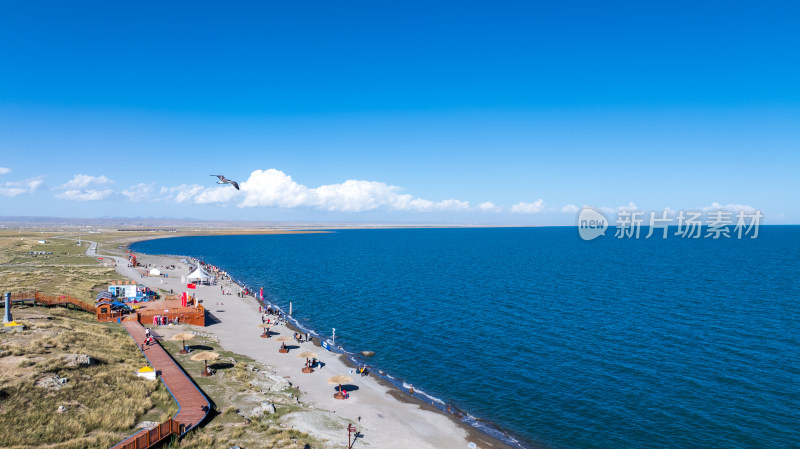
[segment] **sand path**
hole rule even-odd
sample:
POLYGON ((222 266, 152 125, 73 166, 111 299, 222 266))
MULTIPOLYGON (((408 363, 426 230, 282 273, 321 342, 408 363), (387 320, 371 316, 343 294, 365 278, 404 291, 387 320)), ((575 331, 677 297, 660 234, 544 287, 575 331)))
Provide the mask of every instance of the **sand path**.
MULTIPOLYGON (((268 339, 260 338, 261 329, 257 327, 261 322, 257 301, 252 298, 239 298, 235 294, 239 286, 223 282, 221 286, 235 295, 223 295, 219 286, 198 286, 194 292, 206 308, 219 321, 199 330, 217 336, 222 347, 233 352, 248 356, 262 363, 274 366, 277 374, 288 378, 302 393, 302 402, 312 408, 330 411, 354 423, 363 436, 352 447, 437 449, 468 448, 467 432, 445 415, 421 408, 415 404, 401 402, 388 394, 389 388, 370 376, 362 377, 352 373, 356 390, 352 391, 348 400, 334 400, 334 386, 327 383, 329 377, 340 374, 348 374, 351 369, 338 356, 310 343, 291 343, 295 348, 287 354, 277 353, 281 343, 274 340, 278 336, 268 339), (306 350, 316 352, 325 366, 309 374, 301 373, 305 360, 296 356, 306 350)), ((177 269, 163 271, 170 277, 142 277, 139 270, 129 267, 126 258, 102 255, 117 260, 117 272, 153 289, 173 289, 177 293, 187 291, 180 278, 189 273, 187 264, 169 257, 139 255, 139 262, 152 264, 160 269, 165 265, 175 265, 177 269)), ((310 420, 294 419, 291 423, 298 429, 323 439, 331 438, 331 431, 310 420)), ((347 430, 343 426, 340 439, 333 442, 345 447, 347 443, 347 430)), ((282 335, 292 336, 293 332, 284 326, 277 326, 272 329, 282 335)), ((93 243, 86 254, 96 257, 93 243)), ((166 333, 159 328, 160 335, 166 333)))

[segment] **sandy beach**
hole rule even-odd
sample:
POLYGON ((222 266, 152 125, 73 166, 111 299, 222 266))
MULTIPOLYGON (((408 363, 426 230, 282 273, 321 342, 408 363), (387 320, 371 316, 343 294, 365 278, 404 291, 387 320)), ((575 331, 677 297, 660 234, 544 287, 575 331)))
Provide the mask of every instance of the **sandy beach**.
MULTIPOLYGON (((272 328, 273 338, 261 338, 259 303, 252 297, 239 298, 236 294, 240 286, 225 281, 207 287, 200 285, 193 291, 202 302, 210 316, 206 328, 186 325, 157 327, 157 332, 166 338, 184 330, 193 330, 214 336, 224 349, 247 356, 272 368, 275 375, 286 378, 302 392, 300 402, 313 411, 292 413, 281 418, 285 424, 325 441, 327 447, 346 447, 347 425, 353 422, 362 436, 352 447, 442 449, 471 447, 470 442, 479 448, 511 448, 505 444, 416 399, 373 376, 359 376, 344 357, 321 348, 317 339, 312 342, 289 343, 291 349, 287 355, 279 353, 280 342, 276 341, 277 336, 293 336, 295 332, 284 324, 272 328), (354 379, 348 400, 334 399, 335 386, 328 384, 327 378, 340 374, 349 375, 354 379), (306 360, 296 356, 304 351, 312 351, 319 354, 323 367, 308 374, 301 372, 306 360), (222 289, 233 294, 224 295, 222 289)), ((173 290, 179 294, 187 289, 181 278, 189 273, 189 266, 177 257, 158 256, 137 254, 138 262, 160 268, 174 264, 175 270, 162 270, 168 277, 142 277, 143 268, 128 267, 127 259, 117 256, 117 271, 132 280, 154 289, 173 290)), ((95 255, 91 247, 88 255, 95 255)), ((100 247, 100 255, 106 252, 100 247)))

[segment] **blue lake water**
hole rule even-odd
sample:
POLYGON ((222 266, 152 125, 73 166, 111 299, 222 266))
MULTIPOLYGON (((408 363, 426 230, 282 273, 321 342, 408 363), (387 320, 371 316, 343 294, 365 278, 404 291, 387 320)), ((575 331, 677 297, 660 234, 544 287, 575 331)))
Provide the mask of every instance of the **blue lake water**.
POLYGON ((581 241, 575 228, 418 229, 346 230, 323 234, 193 237, 153 240, 133 244, 132 250, 153 254, 189 255, 219 266, 256 290, 263 285, 267 298, 286 309, 291 300, 297 320, 327 337, 335 326, 337 343, 352 351, 376 350, 370 363, 410 384, 508 432, 523 447, 574 448, 707 448, 800 447, 800 226, 762 226, 758 239, 604 239, 581 241))

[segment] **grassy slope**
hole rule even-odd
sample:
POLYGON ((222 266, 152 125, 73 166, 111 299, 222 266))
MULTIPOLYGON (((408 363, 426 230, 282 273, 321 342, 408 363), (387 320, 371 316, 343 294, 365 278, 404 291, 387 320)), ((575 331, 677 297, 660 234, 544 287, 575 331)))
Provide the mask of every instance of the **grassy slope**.
MULTIPOLYGON (((142 380, 132 374, 147 362, 125 331, 115 323, 97 323, 92 315, 78 311, 28 307, 14 309, 14 319, 26 323, 26 332, 0 335, 0 424, 0 447, 19 448, 49 447, 59 449, 93 447, 108 447, 135 431, 135 424, 142 421, 162 421, 177 412, 177 406, 162 383, 142 380), (67 367, 63 361, 64 354, 89 354, 99 364, 83 367, 67 367), (70 379, 59 390, 36 387, 37 380, 54 375, 70 379), (68 408, 63 414, 55 412, 61 404, 68 408)), ((211 397, 220 413, 206 426, 191 432, 187 437, 171 446, 190 448, 228 447, 234 444, 249 448, 320 447, 321 443, 307 435, 281 426, 279 420, 284 415, 304 408, 293 399, 299 394, 292 389, 266 397, 253 391, 248 382, 258 376, 244 367, 253 365, 252 360, 220 349, 213 340, 198 340, 194 344, 202 344, 220 353, 227 362, 217 363, 217 375, 210 378, 194 377, 201 388, 211 397), (242 414, 264 400, 276 403, 277 412, 247 419, 242 414)), ((47 294, 65 294, 92 303, 96 292, 104 289, 110 281, 124 279, 110 267, 105 267, 85 255, 86 245, 77 246, 74 233, 19 233, 15 231, 0 231, 0 291, 41 291, 47 294), (53 255, 32 257, 29 251, 53 251, 53 255), (47 240, 48 244, 39 244, 37 240, 47 240)), ((108 251, 123 254, 116 246, 134 234, 112 232, 82 236, 100 242, 99 252, 108 251)), ((175 356, 190 375, 202 370, 202 362, 191 361, 188 356, 175 356)), ((164 342, 173 355, 179 350, 178 342, 164 342)))
POLYGON ((133 432, 135 423, 144 420, 161 421, 177 412, 177 406, 161 382, 146 381, 133 375, 136 370, 145 364, 144 358, 128 335, 121 327, 106 323, 97 323, 92 316, 83 312, 60 309, 32 308, 14 309, 15 320, 25 322, 27 330, 21 333, 0 334, 0 365, 4 374, 0 379, 0 395, 3 399, 0 408, 0 447, 40 447, 46 444, 59 448, 107 447, 133 432), (98 363, 92 366, 69 367, 65 363, 63 354, 87 354, 98 363), (37 386, 36 381, 54 375, 67 378, 67 382, 58 390, 37 386), (61 414, 56 411, 60 405, 67 406, 67 411, 61 414))
POLYGON ((112 280, 124 280, 115 272, 113 267, 105 267, 94 259, 86 256, 86 243, 78 247, 76 241, 60 238, 52 233, 40 234, 6 232, 0 232, 0 287, 5 291, 38 290, 50 295, 65 294, 93 304, 94 293, 103 289, 112 280), (30 255, 29 251, 40 251, 53 252, 53 255, 30 255), (37 240, 47 240, 48 244, 40 244, 37 240))
MULTIPOLYGON (((126 332, 115 324, 97 323, 93 315, 82 312, 59 309, 14 307, 14 319, 27 325, 25 333, 0 333, 0 423, 0 447, 40 447, 46 444, 56 448, 98 447, 109 446, 132 432, 136 423, 145 420, 160 421, 177 412, 177 406, 161 382, 151 382, 135 377, 135 371, 145 365, 146 361, 126 332), (87 354, 98 362, 95 366, 69 367, 64 363, 64 354, 87 354), (67 383, 57 390, 36 386, 37 380, 54 375, 68 378, 67 383), (61 404, 67 407, 65 414, 55 412, 61 404)), ((93 304, 94 293, 112 281, 122 279, 112 268, 99 265, 94 259, 85 256, 86 245, 79 247, 75 241, 59 239, 57 234, 29 234, 5 231, 0 234, 0 291, 22 291, 39 290, 48 294, 67 294, 93 304), (54 255, 32 257, 29 251, 49 251, 54 255), (40 244, 37 240, 47 240, 48 244, 40 244)))

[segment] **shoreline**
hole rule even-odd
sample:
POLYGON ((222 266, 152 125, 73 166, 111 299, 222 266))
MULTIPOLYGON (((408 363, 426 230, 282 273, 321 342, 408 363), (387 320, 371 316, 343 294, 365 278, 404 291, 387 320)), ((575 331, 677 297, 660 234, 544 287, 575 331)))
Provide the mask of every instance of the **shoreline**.
MULTIPOLYGON (((385 395, 391 397, 395 408, 407 405, 416 407, 415 415, 419 415, 424 419, 431 414, 446 418, 449 423, 464 433, 462 447, 466 447, 471 442, 476 444, 478 448, 505 449, 525 449, 525 446, 492 422, 473 417, 467 411, 455 409, 462 417, 471 417, 473 423, 489 423, 478 426, 461 419, 454 414, 448 413, 445 408, 446 401, 421 393, 426 397, 442 403, 440 407, 423 399, 418 393, 411 395, 403 388, 404 382, 384 372, 377 366, 371 365, 371 375, 357 380, 369 379, 379 385, 385 395)), ((158 235, 148 236, 144 235, 127 236, 124 240, 122 251, 130 251, 130 245, 136 242, 163 238, 209 235, 231 235, 227 232, 218 233, 210 232, 199 234, 158 235)), ((346 369, 356 369, 359 356, 339 346, 336 351, 323 352, 327 355, 333 355, 346 369)), ((297 331, 312 333, 314 348, 321 348, 319 333, 302 325, 293 318, 284 313, 287 318, 285 327, 293 332, 297 331)), ((149 259, 166 259, 171 264, 182 266, 181 260, 198 260, 192 256, 150 254, 137 252, 144 263, 149 259)), ((242 297, 228 295, 225 300, 232 301, 249 302, 254 310, 263 303, 254 295, 242 297)), ((308 231, 293 231, 275 230, 266 232, 249 233, 243 232, 242 235, 304 233, 308 231)), ((230 279, 229 287, 241 289, 249 286, 236 279, 231 273, 226 273, 230 279)), ((211 313, 211 303, 206 307, 214 321, 225 319, 211 313)), ((198 297, 203 300, 207 294, 204 290, 197 290, 198 297)), ((216 285, 204 288, 217 292, 216 285)), ((210 326, 206 326, 207 332, 214 333, 210 326)), ((140 283, 142 278, 129 277, 140 283)), ((239 352, 236 347, 229 347, 234 352, 239 352)), ((331 232, 316 230, 312 233, 331 232)), ((282 307, 272 304, 282 311, 282 307)), ((161 288, 167 287, 161 283, 161 288)), ((226 283, 222 281, 218 285, 226 283)))

